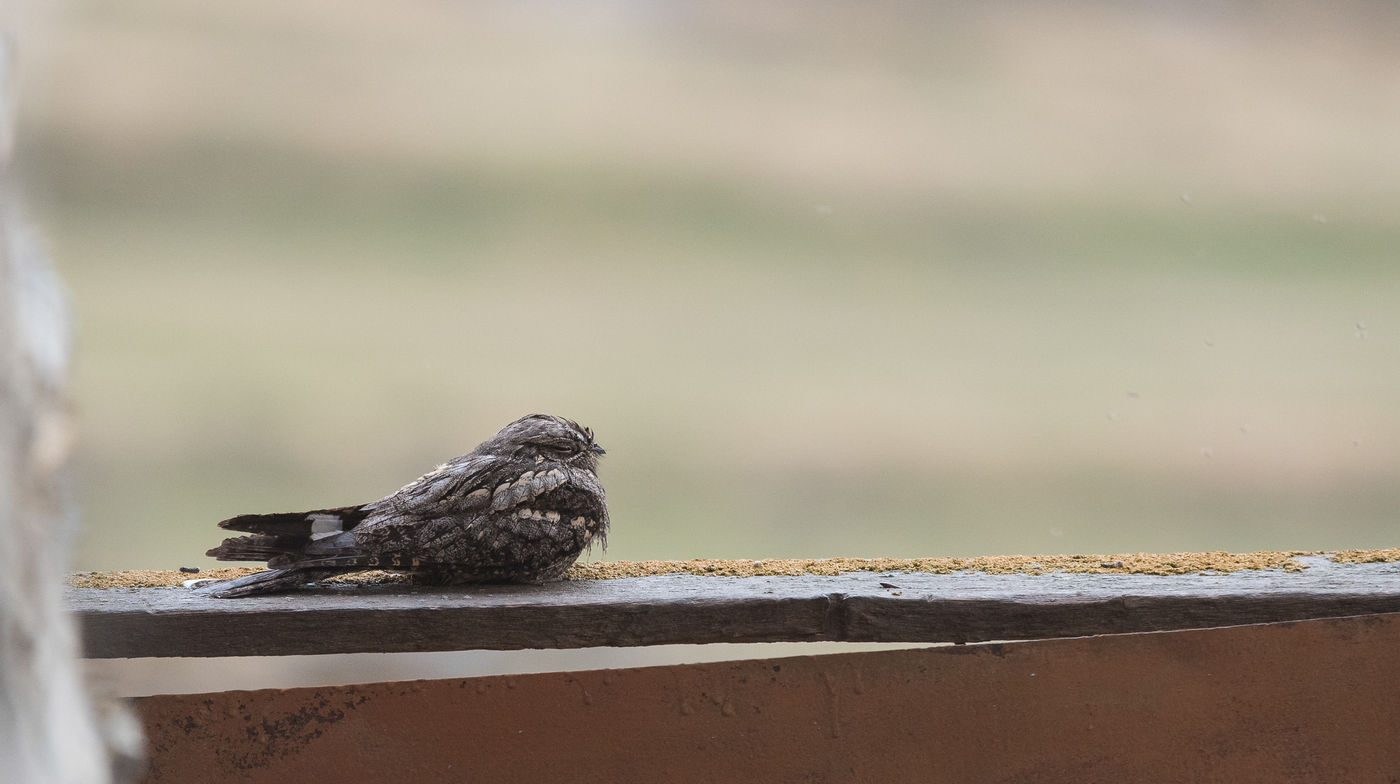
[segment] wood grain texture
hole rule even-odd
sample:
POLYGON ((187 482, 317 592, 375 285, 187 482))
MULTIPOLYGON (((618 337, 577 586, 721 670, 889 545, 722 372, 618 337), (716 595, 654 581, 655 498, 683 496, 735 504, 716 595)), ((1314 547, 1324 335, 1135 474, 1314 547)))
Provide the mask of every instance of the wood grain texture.
POLYGON ((828 576, 726 578, 678 574, 607 580, 576 580, 542 586, 468 586, 448 589, 395 586, 329 586, 293 594, 232 600, 212 599, 181 588, 69 589, 69 604, 81 619, 87 656, 94 658, 229 656, 656 645, 678 643, 809 641, 898 642, 964 642, 1068 637, 1095 634, 1200 628, 1400 611, 1400 563, 1338 564, 1320 555, 1303 559, 1312 567, 1301 572, 1257 571, 1218 575, 986 574, 856 573, 828 576))
POLYGON ((1388 782, 1400 767, 1400 680, 1395 677, 1395 651, 1400 649, 1400 613, 1168 632, 651 667, 147 697, 137 701, 152 751, 148 784, 240 784, 434 782, 567 782, 571 784, 762 782, 773 784, 997 782, 1001 784, 1164 782, 1388 782))

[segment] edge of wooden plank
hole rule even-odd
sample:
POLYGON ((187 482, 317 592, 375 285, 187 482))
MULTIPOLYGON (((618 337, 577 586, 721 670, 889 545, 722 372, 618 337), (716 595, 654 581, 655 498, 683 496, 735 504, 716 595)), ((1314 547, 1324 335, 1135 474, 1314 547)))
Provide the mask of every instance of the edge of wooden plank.
POLYGON ((1338 564, 1319 557, 1302 572, 1268 570, 1216 575, 993 574, 853 573, 829 576, 759 577, 703 577, 686 574, 604 580, 575 580, 543 586, 471 586, 431 589, 402 586, 339 586, 285 595, 233 600, 213 599, 181 588, 69 589, 69 604, 81 620, 88 657, 229 656, 651 645, 681 643, 809 641, 898 642, 967 642, 1195 628, 1400 611, 1400 563, 1338 564))

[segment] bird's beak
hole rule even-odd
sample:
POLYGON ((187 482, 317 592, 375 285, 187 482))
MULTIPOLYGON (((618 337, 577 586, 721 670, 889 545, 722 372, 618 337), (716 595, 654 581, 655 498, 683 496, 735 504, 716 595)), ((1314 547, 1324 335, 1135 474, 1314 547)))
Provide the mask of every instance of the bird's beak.
POLYGON ((591 447, 591 451, 597 454, 606 454, 606 450, 599 444, 594 443, 591 447))

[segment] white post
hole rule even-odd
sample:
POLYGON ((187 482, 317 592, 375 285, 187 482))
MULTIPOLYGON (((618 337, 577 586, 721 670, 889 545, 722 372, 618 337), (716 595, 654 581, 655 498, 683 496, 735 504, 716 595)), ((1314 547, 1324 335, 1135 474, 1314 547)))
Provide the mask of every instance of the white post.
POLYGON ((105 745, 103 728, 135 724, 120 711, 110 721, 98 719, 81 673, 74 623, 63 609, 62 596, 73 513, 67 500, 65 468, 74 426, 64 391, 69 353, 69 322, 65 294, 39 244, 20 218, 10 164, 14 137, 14 46, 0 29, 0 779, 17 784, 106 784, 113 780, 111 754, 105 745))

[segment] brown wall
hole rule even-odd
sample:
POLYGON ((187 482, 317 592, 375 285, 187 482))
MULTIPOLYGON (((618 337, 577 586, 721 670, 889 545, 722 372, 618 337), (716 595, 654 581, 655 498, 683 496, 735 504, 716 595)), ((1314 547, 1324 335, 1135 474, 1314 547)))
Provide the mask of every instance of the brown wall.
POLYGON ((372 684, 359 686, 152 697, 139 702, 152 742, 152 781, 303 782, 569 781, 574 782, 882 782, 1393 781, 1400 770, 1400 614, 1188 631, 620 670, 372 684))

